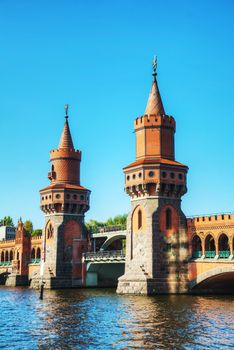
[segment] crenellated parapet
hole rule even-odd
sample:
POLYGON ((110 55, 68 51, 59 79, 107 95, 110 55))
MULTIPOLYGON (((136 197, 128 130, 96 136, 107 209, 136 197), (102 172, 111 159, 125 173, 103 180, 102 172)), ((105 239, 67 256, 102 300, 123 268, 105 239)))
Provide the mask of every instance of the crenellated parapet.
POLYGON ((232 260, 233 256, 234 246, 234 213, 222 213, 220 214, 216 214, 200 216, 189 218, 187 220, 188 233, 190 250, 190 254, 193 259, 205 259, 205 261, 212 259, 227 259, 232 260))
POLYGON ((167 128, 175 130, 176 126, 176 124, 175 120, 172 116, 164 115, 146 114, 142 116, 136 118, 134 122, 134 127, 135 131, 136 131, 144 127, 149 127, 153 128, 154 127, 156 128, 164 126, 167 128))

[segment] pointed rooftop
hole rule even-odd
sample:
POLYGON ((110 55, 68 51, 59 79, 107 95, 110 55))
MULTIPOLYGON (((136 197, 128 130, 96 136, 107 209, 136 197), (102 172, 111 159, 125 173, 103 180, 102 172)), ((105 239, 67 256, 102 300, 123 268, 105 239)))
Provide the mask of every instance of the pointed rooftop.
POLYGON ((65 122, 63 130, 61 136, 59 146, 58 148, 61 149, 61 148, 70 149, 74 149, 72 138, 69 126, 68 119, 68 106, 66 103, 65 108, 65 122))
POLYGON ((164 115, 165 113, 159 90, 156 78, 157 72, 156 74, 157 62, 156 56, 154 56, 153 63, 153 80, 151 89, 148 100, 145 112, 145 114, 151 115, 149 114, 156 115, 164 115))

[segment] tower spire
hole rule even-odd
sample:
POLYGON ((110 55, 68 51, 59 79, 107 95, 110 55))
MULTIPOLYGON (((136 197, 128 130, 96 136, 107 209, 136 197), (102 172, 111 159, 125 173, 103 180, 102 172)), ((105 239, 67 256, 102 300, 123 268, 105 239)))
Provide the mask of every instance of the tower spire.
POLYGON ((65 109, 65 118, 67 121, 68 117, 68 113, 69 105, 67 104, 66 103, 64 107, 65 109))
POLYGON ((157 64, 157 58, 158 57, 154 56, 152 64, 153 71, 152 76, 153 74, 153 80, 151 90, 149 95, 147 104, 145 112, 145 114, 152 115, 164 115, 165 113, 159 90, 156 77, 157 73, 156 74, 157 64))
POLYGON ((74 149, 73 143, 70 131, 68 120, 68 111, 69 105, 67 104, 65 104, 65 122, 63 130, 61 136, 59 146, 58 148, 74 149))

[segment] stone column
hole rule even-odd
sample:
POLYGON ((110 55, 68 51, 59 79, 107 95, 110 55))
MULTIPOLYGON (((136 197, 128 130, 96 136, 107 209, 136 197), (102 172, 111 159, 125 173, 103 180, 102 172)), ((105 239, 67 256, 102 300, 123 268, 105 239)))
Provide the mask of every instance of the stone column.
POLYGON ((230 237, 229 235, 229 240, 228 240, 230 252, 229 260, 230 258, 230 261, 233 257, 233 241, 234 237, 232 234, 230 237))
POLYGON ((219 255, 219 248, 218 241, 220 240, 216 239, 214 240, 215 244, 215 259, 218 259, 219 255))
POLYGON ((205 241, 204 237, 201 238, 202 252, 202 258, 205 258, 205 241))

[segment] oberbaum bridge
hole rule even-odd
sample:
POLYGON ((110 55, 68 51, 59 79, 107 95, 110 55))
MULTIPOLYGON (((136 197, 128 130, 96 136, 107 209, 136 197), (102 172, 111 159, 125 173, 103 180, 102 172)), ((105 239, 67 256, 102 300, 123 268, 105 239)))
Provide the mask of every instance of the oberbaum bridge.
POLYGON ((81 287, 117 287, 117 293, 124 294, 196 293, 234 293, 234 214, 225 214, 202 216, 187 218, 181 210, 181 198, 187 192, 186 181, 188 167, 175 160, 174 137, 176 126, 175 119, 165 113, 156 78, 156 59, 153 61, 153 81, 144 115, 136 118, 134 124, 136 139, 136 160, 124 168, 125 180, 125 190, 131 199, 131 207, 126 227, 101 228, 99 232, 87 232, 84 221, 85 213, 89 210, 90 190, 80 185, 80 173, 81 151, 75 149, 73 143, 68 121, 68 108, 66 108, 65 122, 58 148, 50 151, 50 161, 51 165, 48 176, 51 183, 40 191, 40 206, 45 215, 45 223, 42 236, 32 237, 25 231, 22 220, 19 220, 14 240, 5 240, 0 242, 0 271, 1 283, 10 286, 26 285, 37 289, 42 283, 47 289, 81 287))

